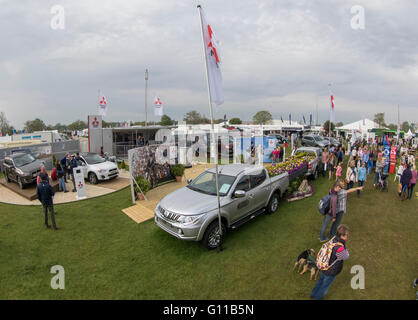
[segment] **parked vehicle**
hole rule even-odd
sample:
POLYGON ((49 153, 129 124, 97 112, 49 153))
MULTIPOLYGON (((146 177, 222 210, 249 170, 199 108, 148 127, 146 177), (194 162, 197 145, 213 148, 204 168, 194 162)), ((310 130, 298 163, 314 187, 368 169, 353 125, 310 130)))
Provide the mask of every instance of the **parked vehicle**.
POLYGON ((219 232, 218 207, 214 167, 205 171, 192 181, 189 180, 189 185, 173 192, 164 197, 155 208, 155 224, 166 232, 182 240, 201 241, 206 248, 211 249, 219 247, 223 242, 227 229, 234 229, 264 212, 271 214, 277 211, 279 202, 289 185, 289 178, 287 173, 270 178, 267 171, 264 167, 244 164, 219 165, 219 182, 220 204, 222 227, 222 238, 219 232))
POLYGON ((116 163, 108 161, 102 157, 98 154, 94 153, 80 153, 81 165, 83 170, 84 176, 91 184, 96 184, 100 181, 109 180, 118 177, 119 173, 116 163))
POLYGON ((320 168, 321 158, 321 152, 322 152, 320 148, 312 147, 301 147, 296 150, 296 154, 301 153, 308 153, 313 154, 315 155, 315 159, 314 159, 308 163, 308 168, 306 174, 307 177, 312 177, 316 180, 318 177, 320 168))
POLYGON ((302 137, 301 142, 302 146, 306 146, 317 147, 323 149, 329 146, 329 141, 325 140, 323 137, 316 135, 306 135, 302 137))
POLYGON ((35 182, 40 171, 41 166, 45 164, 43 161, 35 159, 33 155, 29 153, 17 152, 5 157, 2 164, 3 172, 7 183, 12 181, 17 182, 20 188, 23 189, 27 185, 35 182))
POLYGON ((35 159, 39 159, 40 158, 40 154, 39 152, 35 152, 29 149, 21 148, 19 149, 15 149, 11 150, 11 154, 22 153, 31 154, 35 159))
POLYGON ((331 145, 337 148, 341 146, 341 143, 336 139, 332 137, 324 137, 323 139, 329 142, 330 144, 331 145))

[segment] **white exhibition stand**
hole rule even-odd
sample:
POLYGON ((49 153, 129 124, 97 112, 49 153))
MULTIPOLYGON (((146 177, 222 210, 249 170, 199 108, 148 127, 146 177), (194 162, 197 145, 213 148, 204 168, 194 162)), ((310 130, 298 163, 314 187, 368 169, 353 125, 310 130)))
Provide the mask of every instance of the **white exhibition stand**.
POLYGON ((87 197, 86 188, 85 183, 83 170, 81 166, 80 166, 73 169, 74 178, 77 192, 76 200, 86 199, 87 197))

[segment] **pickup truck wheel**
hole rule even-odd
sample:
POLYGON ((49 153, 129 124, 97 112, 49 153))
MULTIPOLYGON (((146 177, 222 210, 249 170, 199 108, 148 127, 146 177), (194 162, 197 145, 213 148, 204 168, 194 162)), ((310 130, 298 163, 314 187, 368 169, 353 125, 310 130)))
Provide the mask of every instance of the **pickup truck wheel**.
POLYGON ((98 179, 95 173, 91 172, 88 176, 90 184, 98 184, 98 179))
POLYGON ((275 194, 273 194, 270 200, 267 208, 267 212, 268 214, 272 214, 276 212, 279 206, 279 196, 276 192, 275 194))
POLYGON ((206 249, 211 250, 215 249, 220 246, 223 242, 225 237, 226 231, 226 227, 224 223, 220 224, 222 225, 222 235, 219 234, 219 222, 217 219, 211 223, 207 228, 203 237, 202 242, 203 245, 206 249))

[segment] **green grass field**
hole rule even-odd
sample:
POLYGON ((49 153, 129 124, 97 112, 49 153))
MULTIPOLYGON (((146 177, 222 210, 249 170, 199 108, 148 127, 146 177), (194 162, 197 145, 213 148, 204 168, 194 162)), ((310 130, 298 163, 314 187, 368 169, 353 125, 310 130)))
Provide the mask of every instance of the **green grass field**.
MULTIPOLYGON (((131 205, 129 188, 106 196, 79 202, 55 206, 57 223, 61 230, 57 231, 44 229, 42 209, 36 206, 20 206, 0 204, 0 299, 307 299, 314 284, 307 274, 301 276, 292 270, 295 261, 300 252, 308 248, 320 249, 318 238, 322 217, 317 210, 318 200, 328 192, 331 182, 322 177, 313 183, 316 192, 313 197, 290 203, 282 202, 277 213, 270 215, 262 215, 241 227, 228 233, 224 252, 207 251, 196 243, 180 241, 161 230, 151 221, 138 225, 120 210, 131 205), (50 286, 51 277, 50 268, 54 265, 62 265, 65 269, 65 290, 53 290, 50 286)), ((396 186, 391 182, 388 193, 373 190, 371 175, 360 198, 355 195, 350 195, 347 212, 342 223, 348 224, 352 231, 348 244, 350 258, 328 292, 326 299, 416 299, 412 281, 418 274, 417 229, 418 221, 417 199, 400 201, 395 191, 396 186), (365 268, 366 289, 362 290, 352 290, 350 284, 351 279, 350 268, 356 264, 365 268)))

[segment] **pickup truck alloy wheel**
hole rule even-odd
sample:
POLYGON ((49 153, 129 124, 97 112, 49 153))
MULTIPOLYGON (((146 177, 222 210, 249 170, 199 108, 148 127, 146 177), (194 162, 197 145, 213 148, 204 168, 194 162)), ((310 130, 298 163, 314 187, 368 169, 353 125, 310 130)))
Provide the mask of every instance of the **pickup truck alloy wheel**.
POLYGON ((277 194, 273 194, 269 202, 267 210, 268 214, 272 214, 277 211, 279 204, 279 196, 277 194))
POLYGON ((222 225, 222 236, 220 235, 219 230, 219 224, 218 220, 214 220, 208 227, 205 232, 203 239, 203 244, 206 248, 210 250, 215 249, 221 245, 222 244, 225 237, 226 229, 226 228, 223 222, 222 225))
POLYGON ((96 184, 98 183, 98 179, 95 173, 91 172, 90 174, 89 172, 88 179, 89 177, 89 182, 92 184, 96 184))

